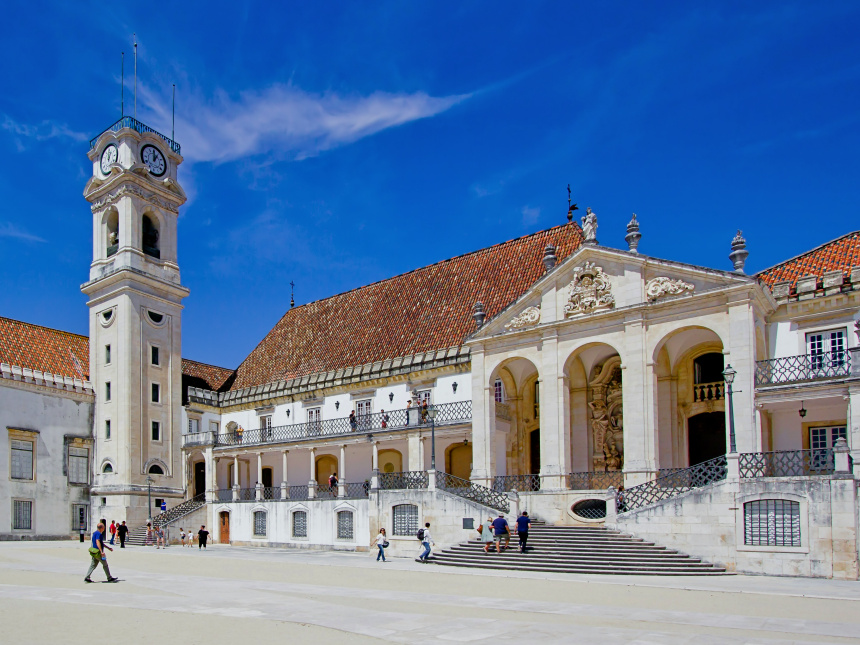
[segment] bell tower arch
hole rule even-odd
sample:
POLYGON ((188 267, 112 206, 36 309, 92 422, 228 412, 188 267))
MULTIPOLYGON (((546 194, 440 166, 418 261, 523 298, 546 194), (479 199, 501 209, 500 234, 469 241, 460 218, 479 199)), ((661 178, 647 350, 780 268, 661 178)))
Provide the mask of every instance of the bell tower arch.
POLYGON ((91 141, 88 155, 94 171, 83 192, 92 209, 93 255, 88 281, 80 288, 88 297, 90 325, 90 371, 96 393, 94 420, 95 463, 110 462, 113 469, 95 473, 91 491, 93 516, 125 521, 134 528, 158 512, 146 504, 150 485, 152 499, 181 498, 184 492, 181 462, 181 301, 190 293, 181 283, 177 252, 177 221, 180 207, 187 199, 176 177, 182 159, 179 145, 131 117, 124 117, 91 141))

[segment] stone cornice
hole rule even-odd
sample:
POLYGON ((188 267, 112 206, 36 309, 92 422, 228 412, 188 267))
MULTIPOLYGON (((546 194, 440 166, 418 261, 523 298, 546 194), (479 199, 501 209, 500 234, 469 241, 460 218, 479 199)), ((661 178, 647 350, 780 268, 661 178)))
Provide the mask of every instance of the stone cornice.
MULTIPOLYGON (((91 210, 94 213, 114 203, 126 195, 133 195, 163 210, 178 214, 179 206, 185 200, 180 200, 176 194, 172 195, 172 198, 175 202, 160 198, 155 192, 148 192, 141 186, 136 183, 129 182, 122 185, 114 191, 110 192, 100 199, 92 203, 91 210)), ((170 195, 168 191, 163 191, 165 195, 170 195)))
POLYGON ((91 382, 21 367, 0 362, 0 383, 8 387, 61 396, 83 401, 93 401, 95 395, 91 382))

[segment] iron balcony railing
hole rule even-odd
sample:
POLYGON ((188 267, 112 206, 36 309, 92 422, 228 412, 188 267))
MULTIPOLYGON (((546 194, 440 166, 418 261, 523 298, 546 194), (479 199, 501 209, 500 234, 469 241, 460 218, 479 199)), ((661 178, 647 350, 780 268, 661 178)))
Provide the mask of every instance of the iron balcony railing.
POLYGON ((723 400, 725 397, 725 381, 717 382, 694 384, 693 389, 693 394, 694 402, 714 401, 723 400))
POLYGON ((754 453, 743 453, 739 455, 740 478, 779 477, 808 476, 815 475, 829 475, 835 472, 834 455, 832 449, 812 449, 814 450, 781 451, 754 453))
MULTIPOLYGON (((425 418, 413 408, 412 418, 408 418, 406 409, 387 411, 357 417, 353 423, 346 417, 288 425, 218 434, 215 440, 215 446, 231 446, 254 445, 304 440, 310 438, 321 438, 413 427, 426 427, 430 425, 430 420, 425 418)), ((472 417, 472 401, 464 401, 435 405, 437 416, 434 422, 436 426, 450 425, 470 421, 472 417)))
POLYGON ((307 485, 292 485, 288 487, 288 499, 291 500, 303 501, 308 499, 309 495, 309 490, 307 485))
POLYGON ((90 140, 91 149, 94 149, 99 138, 106 132, 117 132, 124 128, 129 128, 139 133, 151 133, 156 135, 165 141, 172 151, 178 154, 181 154, 181 146, 171 139, 132 117, 128 116, 123 117, 90 140))
POLYGON ((760 361, 756 362, 755 381, 757 386, 832 378, 851 375, 851 354, 846 350, 840 351, 784 357, 760 361))
POLYGON ((215 497, 216 501, 221 502, 228 502, 232 501, 233 497, 233 493, 232 489, 217 489, 215 497))
POLYGON ((280 499, 280 487, 264 487, 262 490, 262 499, 267 500, 273 500, 280 499))
POLYGON ((379 486, 381 489, 392 490, 426 489, 429 484, 429 474, 425 471, 403 471, 405 472, 380 473, 378 477, 379 486))
POLYGON ((338 486, 319 485, 316 490, 316 497, 320 499, 334 499, 338 497, 338 486))
POLYGON ((620 471, 595 471, 593 472, 574 472, 568 474, 568 488, 572 490, 605 490, 612 487, 619 489, 623 487, 623 473, 620 471))
POLYGON ((436 476, 436 482, 437 488, 458 496, 495 509, 507 514, 510 510, 509 500, 506 495, 495 491, 491 489, 454 476, 438 470, 436 476))
POLYGON ((678 470, 649 482, 620 491, 616 497, 616 504, 617 512, 622 513, 632 511, 707 485, 724 480, 727 475, 727 459, 724 455, 687 468, 678 470))
POLYGON ((492 490, 499 493, 514 491, 525 492, 540 491, 540 475, 530 474, 525 475, 514 475, 498 476, 494 477, 492 490))
POLYGON ((243 502, 251 502, 256 501, 256 488, 243 488, 238 490, 238 501, 243 502))
POLYGON ((370 487, 370 481, 364 482, 348 482, 345 486, 345 498, 352 499, 360 499, 369 497, 370 487))

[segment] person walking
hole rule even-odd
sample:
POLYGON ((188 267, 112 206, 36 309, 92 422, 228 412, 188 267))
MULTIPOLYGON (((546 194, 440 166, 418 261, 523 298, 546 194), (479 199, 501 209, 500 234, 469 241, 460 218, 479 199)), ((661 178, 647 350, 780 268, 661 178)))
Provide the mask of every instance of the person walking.
POLYGON ((428 416, 428 400, 424 399, 423 403, 420 407, 421 413, 421 423, 426 425, 428 416))
POLYGON ((125 521, 121 521, 123 522, 117 527, 117 533, 119 538, 120 544, 120 548, 125 548, 125 543, 127 536, 128 532, 128 528, 125 521))
POLYGON ((90 583, 94 582, 90 577, 92 573, 100 563, 106 575, 107 582, 117 582, 119 579, 111 575, 104 551, 106 549, 113 551, 110 547, 105 545, 104 540, 105 524, 100 522, 97 526, 97 530, 92 533, 92 545, 88 550, 91 557, 91 564, 84 580, 85 582, 90 583))
POLYGON ((333 496, 337 497, 337 489, 339 481, 336 472, 333 472, 328 481, 330 490, 333 496))
POLYGON ((384 550, 388 545, 387 537, 385 528, 381 528, 377 536, 376 540, 376 544, 378 548, 378 554, 376 559, 377 563, 380 559, 384 562, 387 562, 385 555, 384 550))
POLYGON ((184 528, 180 527, 180 542, 182 547, 184 547, 187 545, 185 544, 186 534, 184 528))
POLYGON ((486 523, 481 525, 479 528, 481 541, 484 545, 483 549, 485 553, 489 554, 489 547, 494 543, 493 526, 493 518, 488 516, 486 523))
POLYGON ((152 525, 148 521, 146 529, 146 533, 145 546, 152 546, 154 537, 152 525))
POLYGON ((501 542, 503 535, 506 539, 506 543, 503 549, 507 549, 510 541, 510 529, 507 521, 501 513, 499 515, 492 523, 495 535, 496 543, 496 548, 497 554, 501 554, 502 551, 501 542))
POLYGON ((209 537, 209 532, 205 529, 205 525, 201 525, 201 527, 198 533, 198 549, 205 549, 207 545, 208 535, 209 537))
POLYGON ((421 542, 424 549, 418 559, 418 561, 425 563, 427 562, 431 551, 431 545, 435 545, 430 532, 430 523, 427 522, 424 529, 419 529, 419 539, 421 542))
POLYGON ((519 539, 519 549, 520 553, 525 553, 530 525, 530 519, 527 512, 523 511, 521 515, 516 520, 515 530, 519 539))
POLYGON ((112 521, 109 528, 110 538, 110 545, 113 546, 115 542, 115 540, 117 528, 115 521, 112 521))
POLYGON ((156 549, 164 548, 164 531, 163 527, 158 526, 155 528, 156 544, 156 549))

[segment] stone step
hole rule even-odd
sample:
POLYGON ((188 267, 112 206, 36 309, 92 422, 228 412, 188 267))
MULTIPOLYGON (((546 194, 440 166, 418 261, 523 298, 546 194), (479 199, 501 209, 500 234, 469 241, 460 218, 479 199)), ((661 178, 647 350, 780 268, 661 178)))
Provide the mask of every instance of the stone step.
MULTIPOLYGON (((513 548, 502 552, 501 556, 507 553, 517 553, 519 558, 536 557, 547 560, 562 560, 574 558, 581 559, 619 559, 643 561, 645 560, 662 561, 673 559, 688 561, 697 561, 699 559, 672 551, 644 552, 637 552, 633 553, 621 550, 596 552, 590 551, 549 551, 528 548, 525 554, 521 554, 513 548)), ((453 547, 440 552, 461 557, 471 557, 485 555, 497 555, 493 549, 486 553, 482 549, 465 549, 453 547)))
POLYGON ((652 575, 675 576, 725 575, 725 569, 713 566, 706 568, 678 567, 667 566, 653 567, 600 565, 584 566, 563 566, 559 565, 543 566, 538 565, 498 562, 459 562, 442 558, 431 558, 430 561, 441 566, 453 566, 484 569, 566 573, 613 575, 652 575))

